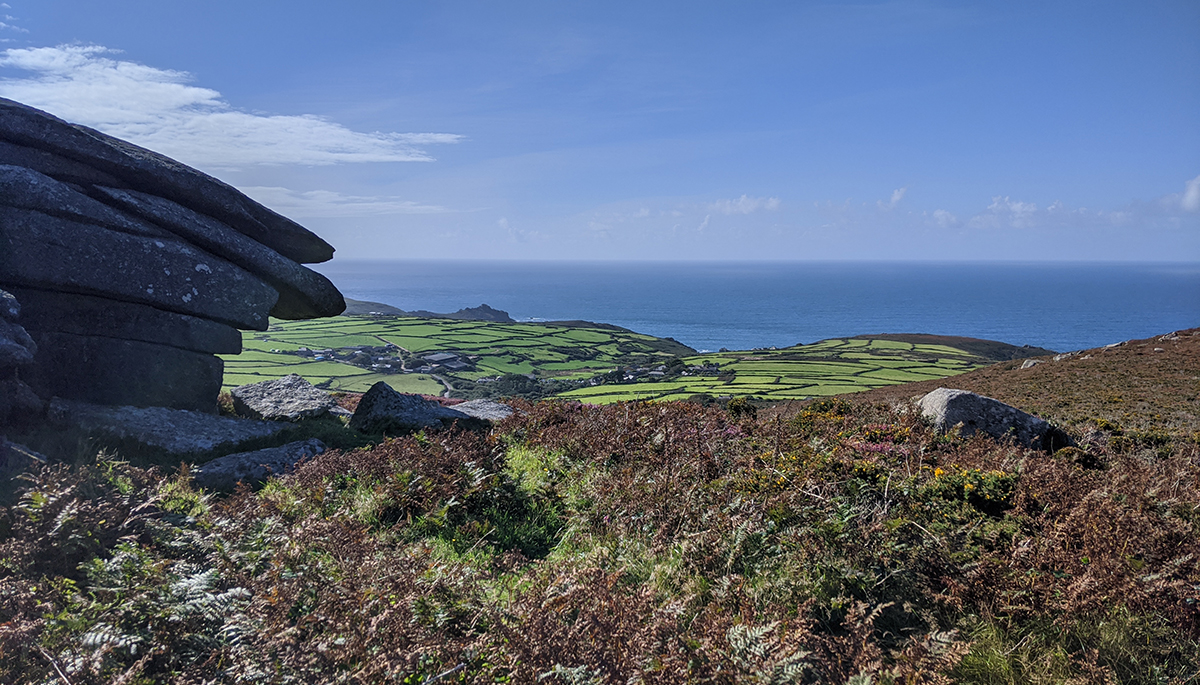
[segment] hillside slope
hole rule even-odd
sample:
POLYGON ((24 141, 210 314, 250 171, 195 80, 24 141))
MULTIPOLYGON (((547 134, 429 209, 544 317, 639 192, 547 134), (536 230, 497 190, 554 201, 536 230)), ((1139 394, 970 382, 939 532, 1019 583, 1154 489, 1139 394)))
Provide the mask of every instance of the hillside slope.
POLYGON ((1080 425, 1091 419, 1099 419, 1139 430, 1158 430, 1184 434, 1200 431, 1200 327, 1164 335, 1061 355, 1038 357, 1032 368, 1022 368, 1024 361, 1012 361, 974 370, 943 381, 925 381, 877 389, 855 396, 856 401, 890 401, 905 400, 943 386, 955 387, 990 396, 1064 425, 1080 425))
POLYGON ((858 339, 877 340, 886 340, 929 345, 942 345, 962 350, 995 361, 1001 361, 1056 354, 1053 350, 1026 345, 1019 346, 997 341, 969 337, 926 334, 907 334, 874 334, 853 336, 858 339))

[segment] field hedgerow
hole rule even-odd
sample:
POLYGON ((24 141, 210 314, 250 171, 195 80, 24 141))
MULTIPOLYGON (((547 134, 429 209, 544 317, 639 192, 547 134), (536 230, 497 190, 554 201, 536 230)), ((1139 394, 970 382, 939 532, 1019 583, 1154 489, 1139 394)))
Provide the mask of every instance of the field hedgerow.
POLYGON ((221 498, 192 489, 187 474, 135 467, 101 455, 92 464, 44 467, 29 473, 20 501, 0 512, 0 681, 30 683, 386 682, 407 683, 1186 683, 1200 671, 1200 445, 1187 433, 1164 433, 1164 440, 1123 440, 1112 425, 1073 431, 1078 445, 1051 455, 989 440, 937 434, 921 417, 902 407, 831 399, 772 417, 683 403, 627 403, 601 407, 562 402, 526 404, 487 434, 453 430, 409 435, 359 449, 330 451, 262 487, 221 498))

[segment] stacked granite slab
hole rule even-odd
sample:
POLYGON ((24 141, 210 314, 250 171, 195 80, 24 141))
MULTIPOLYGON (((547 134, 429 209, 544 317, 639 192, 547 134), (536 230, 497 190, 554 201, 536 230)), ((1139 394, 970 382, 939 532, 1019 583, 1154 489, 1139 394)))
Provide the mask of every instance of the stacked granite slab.
POLYGON ((22 376, 39 395, 113 405, 157 406, 214 412, 222 377, 222 363, 215 355, 241 352, 241 330, 266 330, 269 317, 300 319, 337 315, 346 307, 341 293, 324 277, 300 264, 330 260, 334 248, 307 229, 259 204, 219 180, 156 153, 0 97, 0 286, 22 302, 22 323, 40 350, 22 376))
MULTIPOLYGON (((19 323, 21 308, 15 297, 0 289, 0 430, 6 425, 24 423, 41 414, 42 402, 21 379, 19 370, 32 364, 37 352, 37 345, 19 323)), ((3 448, 0 444, 0 458, 2 458, 3 448)))

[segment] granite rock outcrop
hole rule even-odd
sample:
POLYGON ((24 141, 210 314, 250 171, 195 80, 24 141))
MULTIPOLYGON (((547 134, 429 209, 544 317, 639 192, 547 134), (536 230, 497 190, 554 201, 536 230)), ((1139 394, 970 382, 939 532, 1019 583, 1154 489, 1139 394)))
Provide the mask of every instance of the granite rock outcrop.
POLYGON ((0 290, 0 427, 13 423, 19 423, 30 419, 41 413, 42 402, 22 380, 19 374, 21 367, 26 367, 33 362, 37 351, 37 345, 18 321, 21 313, 21 307, 17 299, 10 293, 0 290))
POLYGON ((223 182, 162 155, 0 97, 0 286, 24 303, 23 325, 40 352, 22 374, 36 394, 110 405, 155 406, 215 412, 223 365, 215 355, 240 352, 242 330, 266 330, 269 316, 294 320, 336 315, 345 309, 344 298, 328 279, 301 264, 327 261, 334 249, 307 229, 259 204, 223 182))

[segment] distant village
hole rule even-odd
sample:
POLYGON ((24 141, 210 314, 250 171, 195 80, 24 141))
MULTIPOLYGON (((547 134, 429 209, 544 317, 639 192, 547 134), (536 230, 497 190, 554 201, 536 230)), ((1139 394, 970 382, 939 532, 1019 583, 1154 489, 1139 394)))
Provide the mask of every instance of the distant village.
POLYGON ((319 361, 335 361, 349 364, 380 373, 426 373, 471 371, 475 369, 475 362, 479 359, 479 355, 461 355, 450 352, 436 352, 423 355, 406 355, 404 351, 396 345, 389 343, 383 346, 353 346, 334 349, 330 348, 318 350, 303 347, 291 352, 279 349, 272 350, 273 353, 290 354, 319 361))
MULTIPOLYGON (((338 348, 314 349, 300 347, 293 351, 272 348, 271 353, 290 354, 316 361, 332 361, 349 364, 378 373, 391 374, 419 374, 457 373, 475 371, 480 355, 468 355, 447 351, 436 351, 423 354, 411 354, 396 345, 389 343, 382 346, 351 346, 338 348)), ((568 382, 577 385, 619 384, 686 376, 719 376, 721 372, 720 363, 712 362, 696 365, 687 365, 677 358, 668 363, 651 367, 645 366, 616 368, 588 379, 574 379, 568 382)), ((475 378, 474 383, 485 384, 500 380, 500 375, 475 378)), ((533 374, 527 374, 528 379, 547 381, 552 379, 539 379, 533 374)))

